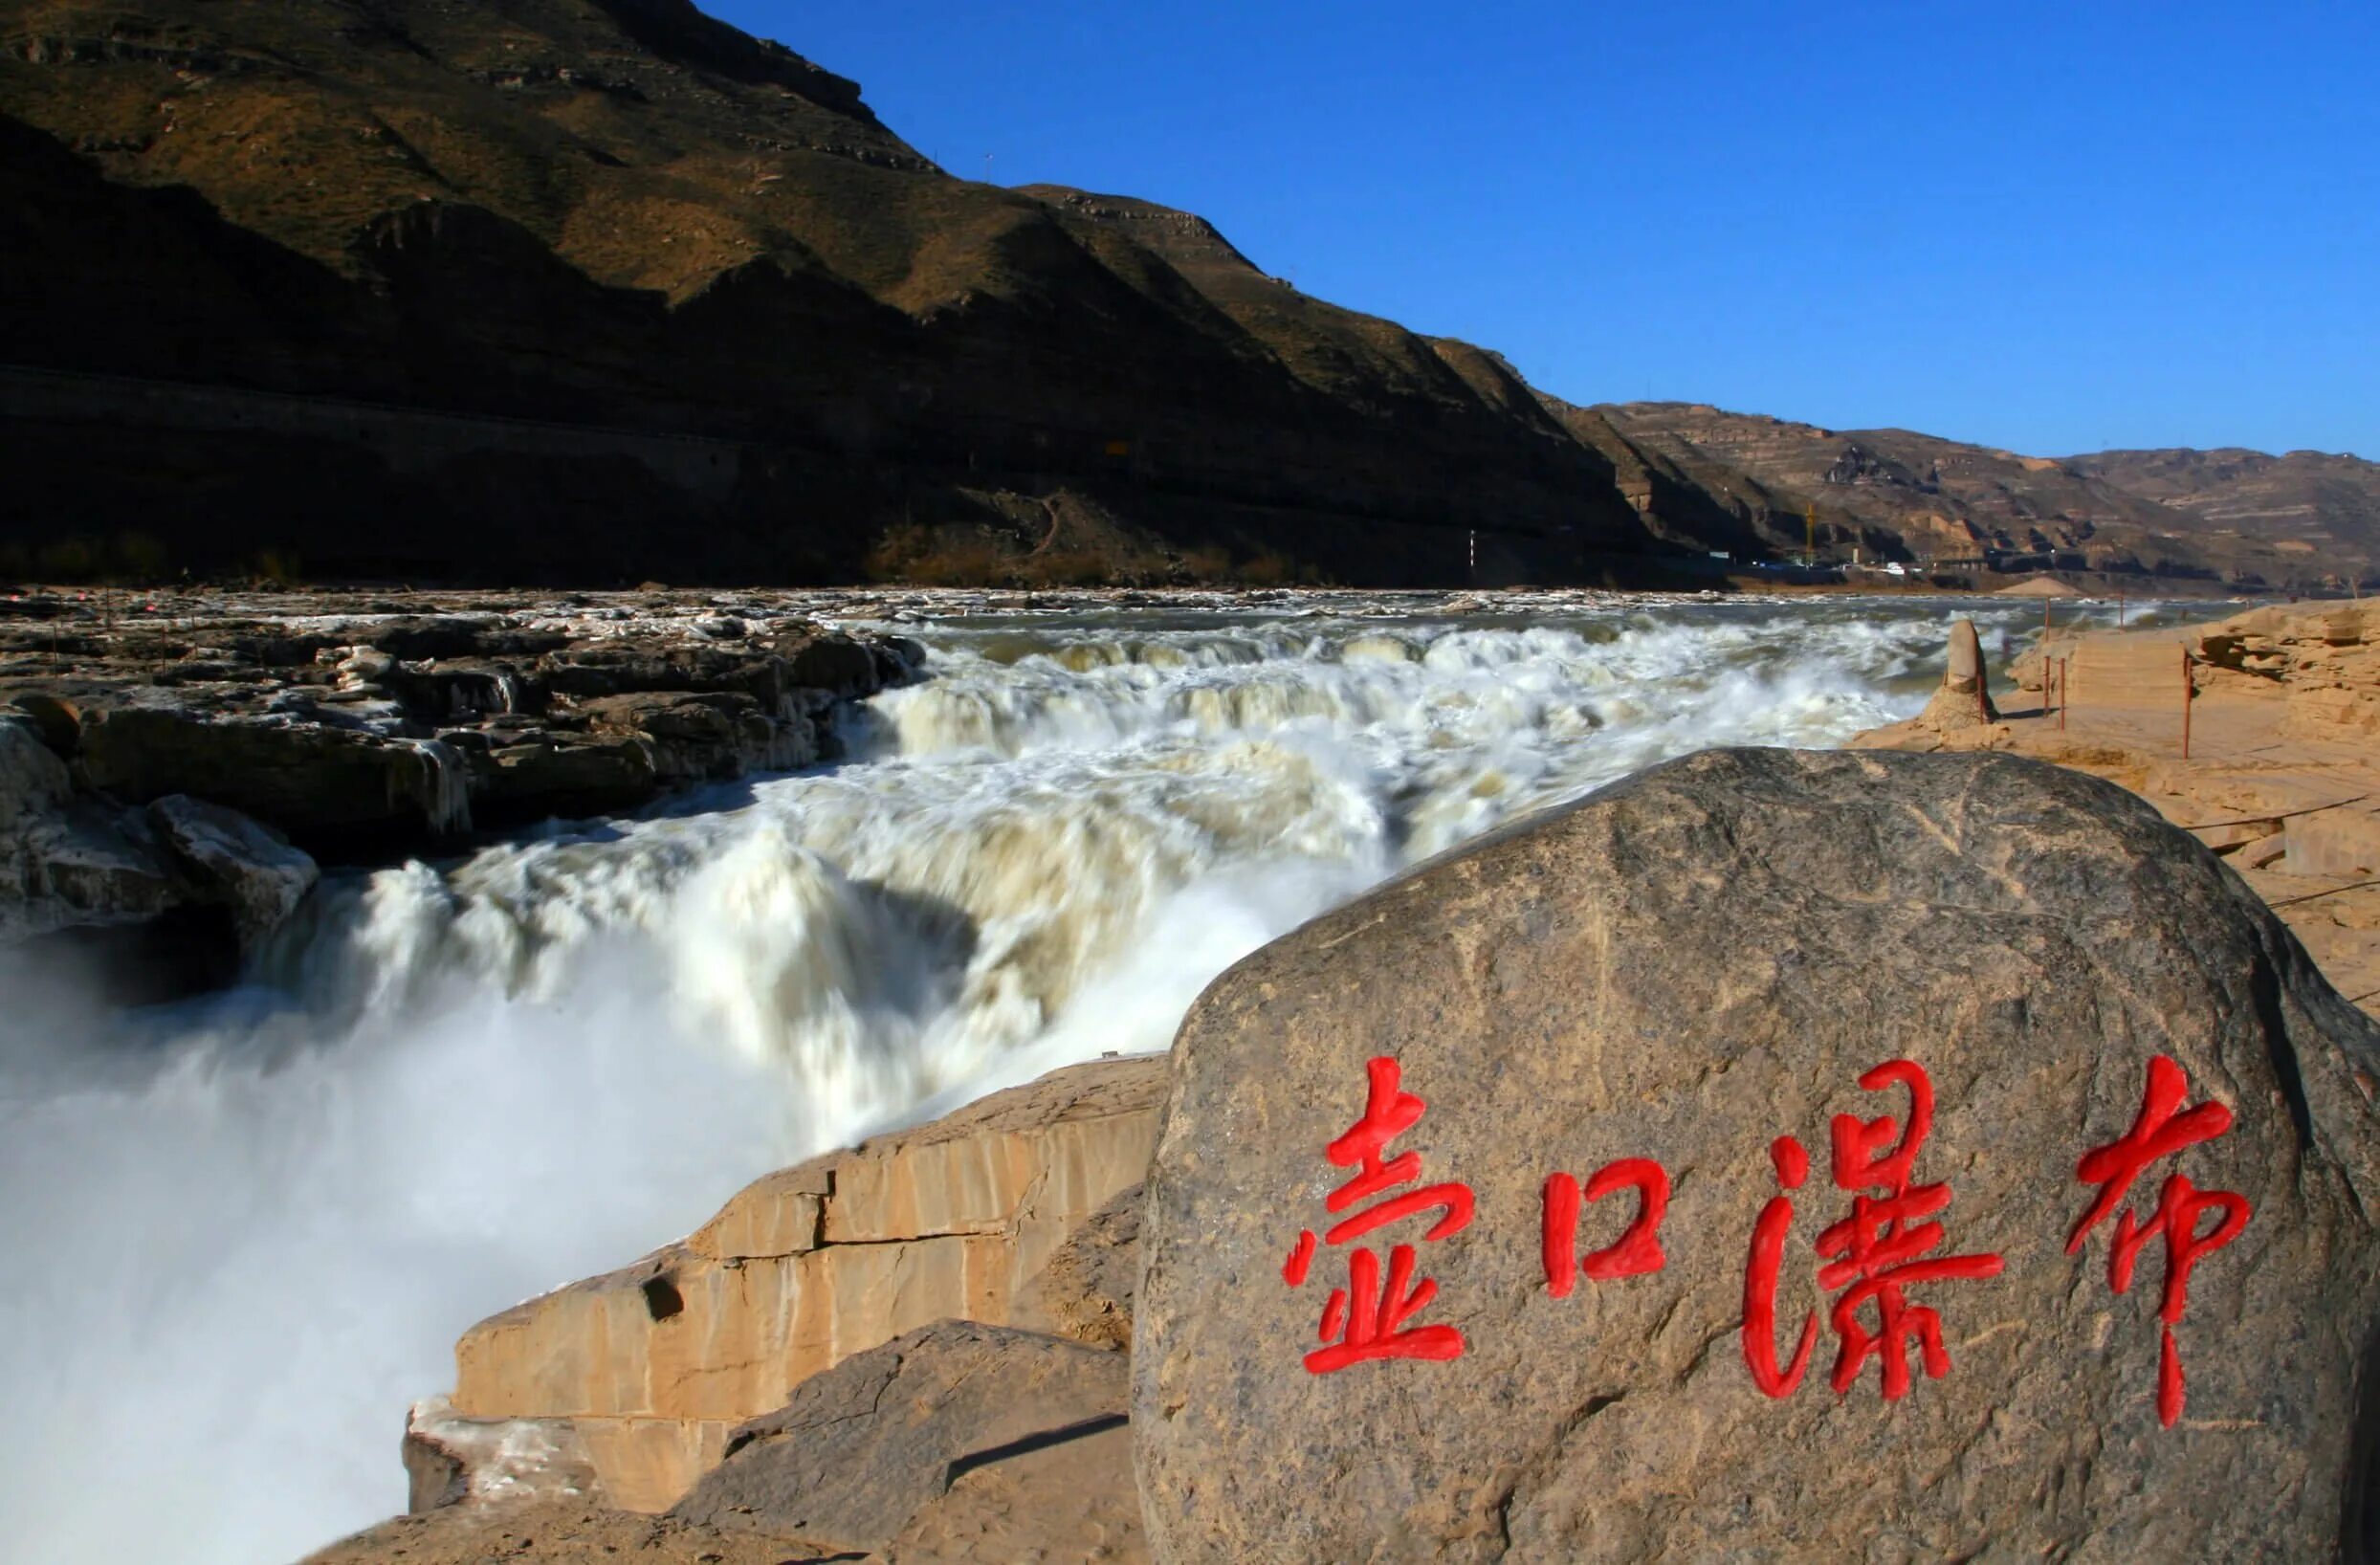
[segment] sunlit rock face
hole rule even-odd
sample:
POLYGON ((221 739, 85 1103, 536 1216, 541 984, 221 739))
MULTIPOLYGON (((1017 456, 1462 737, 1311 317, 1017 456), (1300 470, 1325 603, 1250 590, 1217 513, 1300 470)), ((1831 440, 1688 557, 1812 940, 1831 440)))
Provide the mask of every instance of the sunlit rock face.
POLYGON ((940 1319, 1044 1325, 1050 1314, 1034 1284, 1061 1242, 1120 1191, 1138 1185, 1147 1162, 1165 1078, 1161 1057, 1077 1065, 927 1126, 770 1175, 739 1194, 700 1230, 626 1268, 535 1299, 474 1327, 456 1346, 457 1383, 452 1401, 417 1411, 409 1444, 453 1451, 459 1478, 426 1498, 491 1500, 550 1488, 583 1466, 592 1473, 586 1488, 628 1510, 662 1510, 718 1461, 736 1425, 781 1406, 793 1388, 857 1353, 940 1319), (526 1420, 548 1425, 546 1462, 516 1460, 520 1440, 496 1438, 526 1420), (473 1444, 454 1431, 481 1420, 489 1432, 473 1444))
POLYGON ((1184 1022, 1143 1215, 1133 1412, 1146 1521, 1159 1560, 1684 1561, 1749 1557, 2327 1558, 2361 1526, 2373 1412, 2363 1393, 2379 1309, 2380 1031, 2324 980, 2295 939, 2215 856, 2113 784, 2017 758, 1727 749, 1683 757, 1444 857, 1265 947, 1209 986, 1184 1022))

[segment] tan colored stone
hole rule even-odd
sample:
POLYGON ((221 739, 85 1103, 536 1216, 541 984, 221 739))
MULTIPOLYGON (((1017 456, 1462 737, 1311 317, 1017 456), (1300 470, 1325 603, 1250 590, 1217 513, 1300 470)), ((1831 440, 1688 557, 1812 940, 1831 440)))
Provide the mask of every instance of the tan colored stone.
POLYGON ((2009 672, 2020 690, 2043 694, 2051 659, 2064 659, 2065 700, 2007 714, 1995 725, 1960 728, 1925 716, 1858 736, 1853 748, 1925 751, 2006 751, 2093 773, 2138 793, 2253 878, 2340 990, 2380 1016, 2380 934, 2366 926, 2355 883, 2380 867, 2380 623, 2359 604, 2321 608, 2273 606, 2203 626, 2048 635, 2014 662, 2009 672), (2191 658, 2190 755, 2182 756, 2185 653, 2191 658))
POLYGON ((828 1171, 833 1159, 819 1159, 763 1177, 729 1201, 719 1214, 686 1241, 688 1249, 715 1260, 783 1256, 814 1250, 822 1241, 823 1206, 831 1186, 828 1171))
POLYGON ((687 1421, 661 1419, 587 1419, 563 1423, 578 1434, 611 1503, 624 1510, 652 1513, 663 1510, 720 1460, 733 1421, 687 1421))
POLYGON ((569 1422, 614 1503, 635 1510, 661 1510, 719 1457, 719 1430, 780 1406, 795 1385, 894 1336, 949 1317, 998 1325, 1041 1318, 1036 1280, 1052 1253, 1080 1223, 1144 1177, 1165 1079, 1164 1060, 1145 1057, 1075 1066, 924 1125, 764 1177, 738 1194, 701 1230, 629 1266, 526 1302, 476 1325, 457 1343, 453 1411, 465 1419, 569 1422))

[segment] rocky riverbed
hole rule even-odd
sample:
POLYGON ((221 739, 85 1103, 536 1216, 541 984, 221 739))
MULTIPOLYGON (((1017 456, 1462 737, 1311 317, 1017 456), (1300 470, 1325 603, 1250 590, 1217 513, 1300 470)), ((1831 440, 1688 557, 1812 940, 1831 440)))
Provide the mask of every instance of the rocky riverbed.
MULTIPOLYGON (((0 1488, 54 1557, 110 1557, 76 1472, 137 1475, 219 1559, 291 1554, 403 1503, 388 1420, 414 1398, 414 1497, 438 1509, 399 1526, 407 1558, 597 1544, 740 1555, 716 1530, 814 1487, 798 1462, 664 1524, 633 1512, 688 1504, 708 1474, 806 1451, 903 1476, 907 1451, 943 1474, 990 1449, 1073 1472, 1131 1437, 1081 1401, 1113 1374, 1065 1368, 1130 1338, 1135 1187, 1164 1084, 1141 1078, 1128 1106, 1054 1082, 1030 1113, 989 1104, 852 1154, 815 1155, 1101 1051, 1161 1048, 1198 988, 1233 959, 1402 869, 1668 757, 1715 743, 1828 747, 1926 703, 1950 606, 1895 601, 1783 604, 1593 595, 674 594, 279 596, 253 607, 55 598, 18 614, 11 735, 38 847, 87 815, 137 844, 172 837, 185 884, 217 864, 215 888, 135 927, 187 946, 174 919, 206 921, 229 967, 247 920, 246 982, 178 1005, 78 1020, 41 999, 80 964, 38 960, 46 936, 12 948, 3 1179, 23 1193, 0 1236, 53 1262, 4 1296, 24 1324, 5 1371, 52 1435, 19 1449, 0 1488), (93 786, 85 733, 219 689, 168 719, 197 728, 293 726, 264 703, 294 685, 322 713, 360 649, 390 660, 329 743, 451 749, 473 825, 434 828, 421 790, 359 789, 399 831, 326 835, 192 791, 143 801, 93 786), (618 651, 672 679, 746 677, 799 638, 926 668, 844 703, 822 684, 789 703, 841 760, 789 771, 596 728, 606 693, 546 690, 543 712, 408 709, 397 684, 564 678, 618 651), (530 716, 557 749, 634 741, 657 760, 647 808, 516 824, 474 776, 530 716), (320 657, 174 685, 171 660, 109 655, 106 639, 240 620, 257 636, 337 631, 320 657), (848 1421, 851 1397, 940 1377, 1042 1378, 1064 1394, 961 1430, 848 1421), (174 1407, 99 1397, 124 1413, 67 1419, 107 1386, 170 1386, 174 1407), (470 647, 436 656, 405 635, 446 620, 475 626, 470 647), (244 1410, 268 1402, 313 1436, 294 1448, 244 1410), (320 856, 323 879, 273 932, 272 915, 320 856), (909 1341, 944 1317, 975 1321, 975 1335, 909 1341), (267 1312, 247 1278, 280 1278, 267 1312), (459 1378, 439 1367, 464 1332, 459 1378)), ((1104 1536, 1108 1501, 1068 1487, 1069 1511, 1006 1458, 968 1466, 951 1506, 917 1506, 903 1487, 849 1496, 804 1539, 890 1557, 1064 1514, 1104 1536)), ((1975 605, 1996 661, 2039 620, 2038 606, 1975 605)))
POLYGON ((915 676, 923 651, 901 637, 831 630, 791 600, 647 593, 524 599, 517 595, 386 596, 198 592, 150 595, 21 593, 0 603, 0 940, 64 932, 146 931, 135 959, 116 963, 127 983, 156 995, 222 977, 291 913, 324 862, 368 863, 463 848, 479 836, 544 819, 632 811, 675 787, 809 765, 831 753, 831 709, 915 676))

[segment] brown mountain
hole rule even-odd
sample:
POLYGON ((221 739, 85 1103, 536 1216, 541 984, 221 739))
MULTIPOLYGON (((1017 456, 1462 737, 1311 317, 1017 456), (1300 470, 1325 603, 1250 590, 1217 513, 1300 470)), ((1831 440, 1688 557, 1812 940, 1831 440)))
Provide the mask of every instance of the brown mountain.
POLYGON ((2182 452, 2036 459, 1897 430, 1838 431, 1676 403, 1577 408, 1534 393, 1496 354, 1315 300, 1264 273, 1202 218, 1135 199, 1044 186, 1010 190, 951 178, 877 120, 852 82, 671 0, 0 0, 0 576, 265 568, 329 578, 820 581, 874 575, 1025 581, 1332 578, 1349 583, 1443 584, 1480 580, 1649 581, 1681 552, 1773 557, 1799 549, 1809 508, 1832 557, 1965 559, 2297 586, 2369 572, 2377 556, 2373 468, 2347 457, 2182 452))
POLYGON ((880 570, 1050 567, 1157 577, 1240 568, 1372 582, 1446 581, 1477 528, 1484 574, 1595 580, 1645 542, 1601 455, 1571 438, 1492 356, 1308 298, 1263 275, 1201 219, 1140 202, 1052 188, 1009 190, 950 178, 875 120, 852 83, 672 0, 0 0, 1 407, 12 439, 0 524, 0 571, 134 560, 206 568, 298 558, 311 575, 819 580, 880 570))
POLYGON ((1916 561, 1985 560, 1999 570, 2055 569, 2193 578, 2291 590, 2333 589, 2372 575, 2380 558, 2380 464, 2304 452, 2279 458, 2247 452, 2112 452, 2067 458, 2033 457, 1897 429, 1842 430, 1682 402, 1558 408, 1564 425, 1613 461, 1618 483, 1656 535, 1690 545, 1783 554, 1800 551, 1812 511, 1822 557, 1916 561))
POLYGON ((2302 451, 2277 455, 2237 449, 2207 451, 2172 449, 2142 452, 2109 452, 2064 459, 2068 469, 2164 505, 2200 537, 2239 539, 2262 543, 2313 570, 2336 570, 2341 562, 2359 562, 2366 577, 2380 559, 2380 464, 2348 455, 2302 451))

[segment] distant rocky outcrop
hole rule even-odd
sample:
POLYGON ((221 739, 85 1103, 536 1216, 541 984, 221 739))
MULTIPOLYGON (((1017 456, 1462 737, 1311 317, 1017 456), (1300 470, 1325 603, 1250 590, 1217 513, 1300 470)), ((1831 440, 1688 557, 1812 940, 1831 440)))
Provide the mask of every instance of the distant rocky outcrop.
POLYGON ((2237 869, 2294 931, 2340 991, 2380 1015, 2380 618, 2357 603, 2318 607, 2272 606, 2207 624, 2123 630, 2057 628, 2029 647, 2004 672, 2012 685, 1986 721, 1977 717, 1972 700, 1945 689, 1916 717, 1858 736, 1854 747, 1924 751, 1995 751, 2037 758, 2111 780, 2144 798, 2237 869))
POLYGON ((1655 768, 1434 863, 1266 947, 1214 982, 1186 1018, 1143 1214, 1132 1407, 1146 1525, 1158 1560, 1688 1561, 1726 1558, 2327 1559, 2364 1534, 2375 1415, 2366 1393, 2380 1310, 2379 1031, 2323 981, 2297 943, 2215 856, 2106 782, 2012 758, 1712 751, 1655 768))

